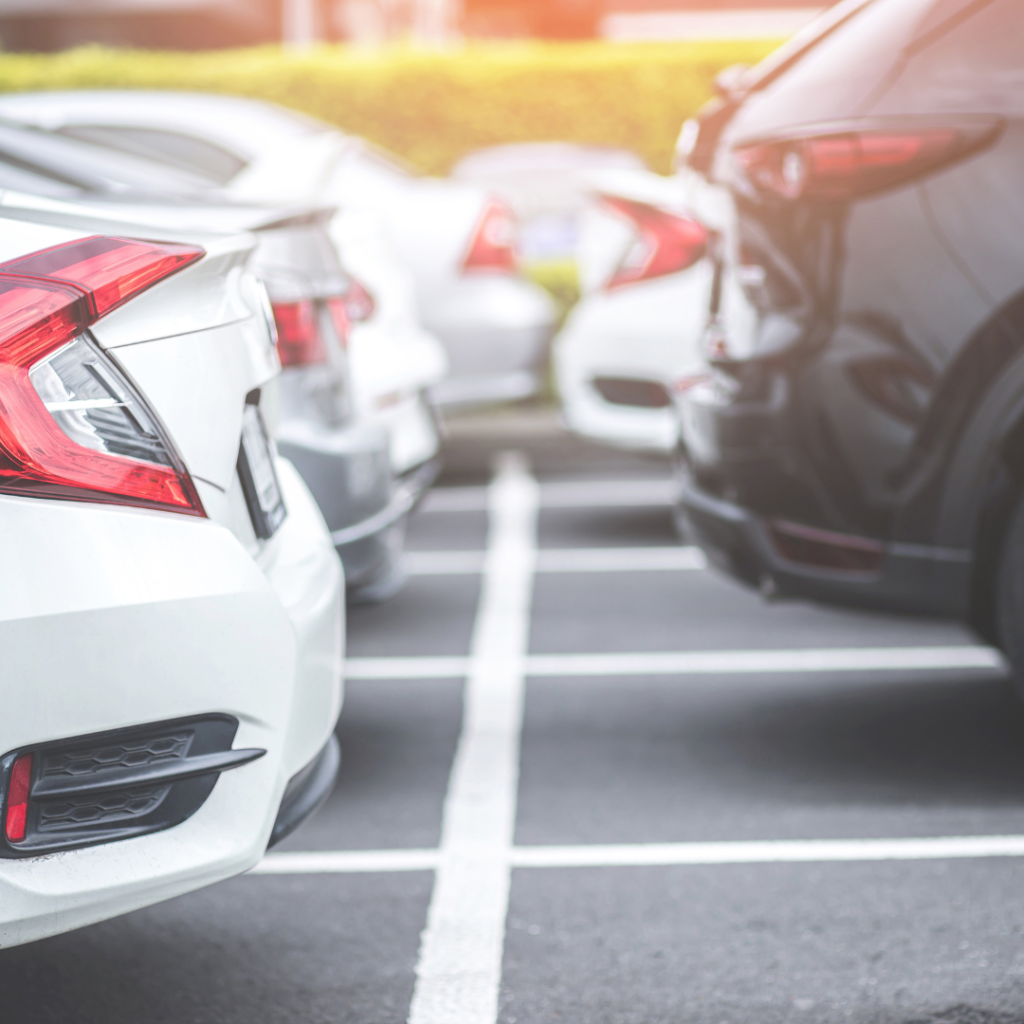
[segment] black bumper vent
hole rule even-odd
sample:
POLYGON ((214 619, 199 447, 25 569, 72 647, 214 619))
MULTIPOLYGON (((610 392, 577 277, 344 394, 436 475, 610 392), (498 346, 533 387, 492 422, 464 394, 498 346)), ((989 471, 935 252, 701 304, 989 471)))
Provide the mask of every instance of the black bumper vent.
POLYGON ((23 840, 14 842, 0 827, 0 857, 19 858, 131 838, 171 828, 193 815, 210 795, 220 773, 256 760, 266 752, 260 749, 231 749, 239 722, 228 715, 209 715, 53 742, 10 752, 0 760, 6 820, 14 763, 31 754, 32 762, 23 840))
POLYGON ((672 401, 668 391, 661 383, 649 380, 607 377, 596 377, 592 382, 594 388, 606 401, 612 404, 644 408, 665 408, 671 405, 672 401))

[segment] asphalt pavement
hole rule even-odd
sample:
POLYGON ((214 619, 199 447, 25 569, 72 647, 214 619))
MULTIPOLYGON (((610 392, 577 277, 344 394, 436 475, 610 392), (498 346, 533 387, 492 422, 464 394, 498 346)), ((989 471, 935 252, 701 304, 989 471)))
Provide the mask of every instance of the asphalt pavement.
POLYGON ((1 1024, 236 1024, 400 1024, 774 1024, 778 1022, 881 1024, 1017 1024, 1024 1017, 1024 715, 989 654, 960 626, 823 608, 799 602, 770 603, 707 569, 678 541, 667 504, 669 467, 658 459, 605 451, 561 435, 549 417, 534 415, 463 423, 452 433, 442 486, 410 524, 410 585, 388 604, 349 609, 350 678, 339 733, 344 753, 340 782, 325 808, 275 852, 260 871, 113 921, 0 953, 1 1024))

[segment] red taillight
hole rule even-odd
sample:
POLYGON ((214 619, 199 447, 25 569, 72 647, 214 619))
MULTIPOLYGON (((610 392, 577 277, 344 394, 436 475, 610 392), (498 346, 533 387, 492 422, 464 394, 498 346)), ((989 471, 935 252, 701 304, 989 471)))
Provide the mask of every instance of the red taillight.
POLYGON ((342 298, 349 323, 359 323, 364 322, 372 317, 376 309, 376 302, 374 298, 362 283, 354 278, 350 278, 350 286, 342 298))
POLYGON ((985 120, 954 126, 925 125, 917 127, 869 122, 859 126, 827 126, 795 136, 737 147, 733 154, 747 180, 760 192, 782 199, 847 201, 901 185, 940 169, 994 141, 1002 127, 1000 122, 985 120))
POLYGON ((376 303, 373 297, 361 282, 350 277, 349 287, 343 295, 327 299, 326 306, 336 333, 344 346, 348 346, 352 325, 370 320, 376 309, 376 303))
POLYGON ((117 367, 84 333, 96 319, 204 254, 201 248, 96 236, 0 265, 0 491, 29 496, 51 497, 165 508, 203 516, 204 512, 192 483, 143 401, 117 367))
POLYGON ((278 334, 278 351, 282 367, 293 367, 313 365, 327 362, 327 353, 318 322, 316 306, 312 298, 289 302, 274 302, 272 306, 278 334))
POLYGON ((502 204, 492 200, 487 206, 476 228, 463 268, 467 271, 484 271, 515 272, 518 268, 516 249, 518 231, 514 213, 502 204))
POLYGON ((338 297, 333 297, 326 301, 327 310, 336 334, 344 348, 348 347, 352 322, 345 299, 338 297))
POLYGON ((637 238, 606 285, 610 289, 683 271, 698 262, 706 253, 708 238, 707 230, 698 222, 641 202, 611 195, 601 195, 601 201, 613 211, 629 220, 637 231, 637 238))
POLYGON ((19 756, 12 767, 8 789, 5 829, 7 841, 20 843, 25 838, 32 766, 32 754, 19 756))
POLYGON ((200 257, 204 251, 194 246, 151 243, 129 239, 106 237, 94 237, 42 251, 25 258, 3 264, 3 271, 21 276, 44 277, 51 281, 60 281, 84 290, 93 317, 98 319, 149 287, 200 257))

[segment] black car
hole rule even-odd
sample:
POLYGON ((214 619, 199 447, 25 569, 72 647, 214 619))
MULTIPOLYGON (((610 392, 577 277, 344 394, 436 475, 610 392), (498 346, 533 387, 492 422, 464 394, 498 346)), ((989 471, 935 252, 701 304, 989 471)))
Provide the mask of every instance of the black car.
POLYGON ((716 271, 705 343, 712 375, 681 398, 682 511, 691 534, 719 566, 770 593, 961 619, 1004 648, 1024 680, 1024 2, 1020 0, 849 0, 834 7, 811 29, 754 69, 723 74, 718 97, 682 133, 683 174, 702 176, 731 212, 712 241, 716 271))

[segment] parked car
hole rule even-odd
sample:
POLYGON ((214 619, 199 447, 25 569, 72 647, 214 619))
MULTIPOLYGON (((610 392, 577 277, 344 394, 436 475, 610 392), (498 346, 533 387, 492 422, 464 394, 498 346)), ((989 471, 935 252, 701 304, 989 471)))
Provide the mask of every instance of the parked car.
MULTIPOLYGON (((392 464, 397 474, 408 477, 406 485, 421 490, 438 472, 439 434, 427 396, 428 389, 445 378, 448 368, 443 347, 418 323, 413 283, 393 252, 373 214, 348 207, 335 217, 328 228, 346 268, 360 279, 372 301, 366 320, 352 326, 349 350, 352 374, 352 398, 359 412, 383 423, 390 433, 392 464)), ((336 207, 335 199, 317 199, 316 152, 308 159, 299 153, 299 165, 265 182, 259 176, 253 188, 221 188, 238 170, 244 161, 201 139, 150 129, 133 130, 126 136, 97 129, 53 126, 45 116, 23 117, 13 111, 13 122, 37 127, 55 146, 62 136, 69 142, 74 135, 93 152, 86 165, 103 178, 104 170, 92 167, 103 151, 119 152, 122 161, 116 173, 133 172, 151 178, 149 193, 188 190, 196 197, 206 191, 212 204, 226 201, 336 207)), ((293 138, 277 139, 278 158, 292 151, 293 138)), ((247 131, 259 136, 261 127, 241 112, 247 131)), ((291 132, 306 132, 303 122, 291 132)), ((8 96, 10 103, 28 98, 8 96)), ((61 96, 107 95, 71 93, 61 96)))
MULTIPOLYGON (((207 189, 192 196, 190 179, 161 174, 162 166, 29 128, 0 124, 0 185, 8 187, 0 202, 11 217, 24 210, 30 218, 93 226, 107 232, 131 231, 133 224, 256 232, 259 242, 251 267, 267 287, 279 337, 278 350, 283 365, 276 439, 282 452, 293 462, 316 497, 345 565, 350 601, 380 600, 392 595, 406 580, 400 559, 405 519, 426 482, 418 479, 395 482, 389 458, 395 441, 381 417, 355 410, 347 344, 352 325, 369 319, 372 303, 356 281, 343 271, 326 229, 334 210, 245 206, 220 197, 215 206, 207 189), (163 192, 155 195, 149 190, 158 183, 163 192)), ((430 428, 430 454, 436 452, 436 433, 430 428)))
POLYGON ((341 566, 315 502, 289 462, 276 456, 263 424, 272 415, 278 368, 263 289, 247 268, 256 242, 251 235, 150 231, 173 242, 101 235, 91 230, 3 217, 0 221, 0 517, 0 634, 4 712, 0 724, 0 944, 11 946, 97 921, 203 886, 247 869, 328 795, 339 761, 333 729, 342 703, 341 664, 344 630, 341 566))
POLYGON ((1005 648, 1019 680, 1024 678, 1024 516, 1021 487, 1024 422, 1024 270, 1019 249, 1024 226, 1024 81, 1018 43, 1024 36, 1024 6, 1014 0, 848 0, 757 68, 729 76, 722 93, 683 134, 686 173, 709 179, 728 200, 733 212, 714 248, 716 279, 705 342, 714 375, 682 396, 681 413, 685 469, 681 505, 694 538, 729 573, 771 592, 963 619, 1005 648))
MULTIPOLYGON (((429 381, 434 399, 443 405, 517 399, 534 394, 540 387, 546 350, 555 326, 556 310, 547 293, 518 274, 515 255, 515 222, 509 211, 484 190, 462 183, 418 177, 388 153, 323 123, 267 103, 234 97, 187 93, 113 91, 53 92, 4 96, 0 102, 0 115, 46 126, 52 130, 173 164, 247 200, 329 204, 371 215, 383 226, 394 255, 412 274, 420 319, 425 328, 442 340, 450 363, 450 376, 429 381)), ((349 258, 340 224, 337 236, 344 260, 349 258)), ((366 273, 353 263, 356 275, 366 273)), ((366 279, 372 291, 377 281, 366 279)))
POLYGON ((581 219, 579 253, 580 301, 570 313, 552 348, 564 424, 584 437, 619 447, 669 454, 676 449, 678 430, 672 398, 706 375, 701 346, 713 271, 706 258, 708 233, 686 205, 678 182, 644 171, 627 171, 591 177, 596 197, 581 219))
POLYGON ((579 221, 591 203, 592 177, 597 173, 611 171, 645 172, 647 167, 639 156, 627 150, 562 142, 537 142, 501 145, 472 152, 456 163, 451 172, 452 179, 481 187, 498 196, 509 206, 519 222, 519 253, 526 264, 576 259, 579 237, 579 221))

